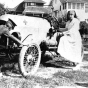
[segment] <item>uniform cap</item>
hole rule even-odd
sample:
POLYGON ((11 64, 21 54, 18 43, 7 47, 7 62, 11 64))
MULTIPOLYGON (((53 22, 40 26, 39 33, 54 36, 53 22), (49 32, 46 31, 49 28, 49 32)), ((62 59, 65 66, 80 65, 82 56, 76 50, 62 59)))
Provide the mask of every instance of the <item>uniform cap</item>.
POLYGON ((10 22, 12 24, 13 28, 18 25, 15 24, 15 22, 13 22, 9 17, 8 22, 10 22))

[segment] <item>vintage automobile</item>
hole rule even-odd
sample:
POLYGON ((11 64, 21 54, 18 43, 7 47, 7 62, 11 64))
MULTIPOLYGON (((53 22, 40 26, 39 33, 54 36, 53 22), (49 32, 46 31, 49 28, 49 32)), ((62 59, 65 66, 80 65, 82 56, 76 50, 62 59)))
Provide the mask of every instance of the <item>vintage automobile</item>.
MULTIPOLYGON (((18 15, 5 14, 0 17, 0 24, 3 22, 1 22, 2 20, 7 21, 9 17, 11 19, 18 25, 13 29, 15 30, 10 31, 12 35, 13 35, 21 41, 22 41, 23 45, 24 46, 17 45, 14 40, 10 39, 8 36, 4 35, 1 36, 0 41, 3 41, 1 42, 0 43, 0 56, 4 56, 1 54, 5 53, 7 57, 8 56, 11 61, 12 58, 13 60, 16 55, 20 56, 18 58, 18 63, 21 74, 25 77, 31 75, 35 74, 35 73, 39 67, 41 59, 41 55, 42 55, 47 51, 52 51, 52 49, 55 53, 57 49, 57 43, 56 43, 53 45, 49 45, 46 47, 43 46, 42 43, 43 40, 46 40, 46 37, 49 32, 54 33, 59 31, 55 30, 57 29, 56 27, 53 31, 51 27, 51 23, 50 21, 56 22, 56 19, 50 18, 49 20, 49 16, 47 20, 47 18, 34 17, 30 16, 18 15)), ((82 58, 83 56, 83 51, 82 53, 82 58)), ((59 25, 58 23, 57 25, 59 25)))
POLYGON ((0 41, 3 41, 1 42, 0 43, 0 53, 1 55, 0 56, 4 56, 2 54, 5 53, 7 57, 8 55, 9 57, 9 59, 13 59, 15 55, 19 54, 18 62, 19 66, 19 68, 23 76, 33 75, 36 71, 38 68, 40 64, 41 58, 41 50, 39 44, 40 46, 41 41, 45 39, 46 37, 46 35, 50 27, 50 24, 46 19, 37 17, 33 17, 21 15, 17 15, 5 14, 6 15, 2 15, 0 18, 0 24, 1 26, 3 22, 1 21, 7 21, 8 19, 9 18, 13 20, 16 24, 17 26, 13 29, 15 30, 10 31, 12 35, 13 35, 22 41, 23 45, 24 46, 19 46, 11 39, 7 36, 6 35, 2 35, 0 39, 0 41))

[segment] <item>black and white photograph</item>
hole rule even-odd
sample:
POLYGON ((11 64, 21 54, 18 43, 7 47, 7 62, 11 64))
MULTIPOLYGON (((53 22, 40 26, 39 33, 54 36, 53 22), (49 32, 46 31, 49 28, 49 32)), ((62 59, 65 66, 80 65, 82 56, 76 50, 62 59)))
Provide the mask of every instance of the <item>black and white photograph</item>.
POLYGON ((0 88, 88 88, 88 35, 88 0, 0 0, 0 88))

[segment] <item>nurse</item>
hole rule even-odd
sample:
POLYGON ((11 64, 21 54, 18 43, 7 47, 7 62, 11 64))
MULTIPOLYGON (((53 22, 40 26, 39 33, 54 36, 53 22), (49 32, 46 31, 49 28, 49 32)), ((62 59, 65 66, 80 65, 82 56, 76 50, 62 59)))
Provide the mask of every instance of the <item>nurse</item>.
POLYGON ((79 63, 79 65, 82 61, 81 53, 82 45, 82 41, 81 36, 79 32, 79 26, 80 22, 77 17, 76 14, 76 12, 72 10, 70 12, 69 10, 67 14, 67 18, 66 27, 64 28, 59 28, 59 31, 62 32, 63 32, 64 36, 61 37, 59 43, 57 51, 60 55, 62 57, 66 59, 75 63, 79 63))

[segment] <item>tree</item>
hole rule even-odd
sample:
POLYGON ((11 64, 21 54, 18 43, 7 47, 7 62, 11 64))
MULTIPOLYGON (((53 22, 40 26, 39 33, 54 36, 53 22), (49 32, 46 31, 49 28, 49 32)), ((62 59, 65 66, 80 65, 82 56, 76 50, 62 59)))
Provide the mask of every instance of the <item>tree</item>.
POLYGON ((6 10, 4 7, 4 6, 5 5, 0 3, 0 16, 4 14, 5 14, 6 10))

